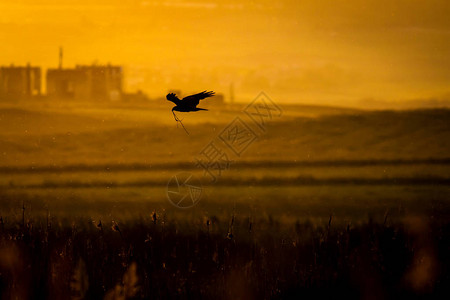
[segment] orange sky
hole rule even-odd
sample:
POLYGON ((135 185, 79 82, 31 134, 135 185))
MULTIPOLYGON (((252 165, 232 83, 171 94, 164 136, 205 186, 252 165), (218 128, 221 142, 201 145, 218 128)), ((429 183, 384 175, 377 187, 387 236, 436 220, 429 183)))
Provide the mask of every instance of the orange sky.
POLYGON ((159 1, 79 0, 61 1, 1 0, 0 5, 0 40, 1 48, 0 65, 31 63, 45 68, 58 66, 58 46, 64 46, 64 65, 100 63, 124 64, 126 75, 125 87, 129 92, 140 88, 152 96, 162 96, 169 89, 181 89, 186 92, 213 89, 228 94, 230 84, 233 83, 237 98, 244 101, 263 90, 279 102, 299 102, 340 105, 365 105, 369 99, 384 101, 402 101, 426 98, 450 98, 450 2, 443 0, 365 0, 335 0, 229 1, 217 0, 159 1))

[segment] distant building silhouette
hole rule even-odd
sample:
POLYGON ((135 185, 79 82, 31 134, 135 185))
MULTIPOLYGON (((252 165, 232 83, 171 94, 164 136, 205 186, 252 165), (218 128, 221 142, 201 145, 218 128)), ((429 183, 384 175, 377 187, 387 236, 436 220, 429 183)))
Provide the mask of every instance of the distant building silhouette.
POLYGON ((143 91, 139 90, 137 92, 131 93, 122 93, 121 100, 125 102, 145 102, 149 101, 149 98, 143 91))
POLYGON ((231 83, 230 86, 229 97, 229 101, 231 104, 234 103, 235 97, 234 87, 234 83, 231 83))
POLYGON ((29 65, 24 67, 17 66, 0 67, 0 100, 13 100, 28 99, 41 94, 41 69, 38 67, 33 67, 29 65))
POLYGON ((219 93, 217 94, 216 94, 212 102, 213 106, 217 106, 218 107, 223 106, 225 104, 224 95, 225 94, 219 93))
POLYGON ((121 66, 114 66, 110 65, 102 66, 95 65, 89 66, 82 66, 78 65, 72 69, 57 68, 47 70, 47 93, 49 97, 68 99, 104 101, 104 100, 117 101, 121 99, 122 93, 123 72, 121 66))

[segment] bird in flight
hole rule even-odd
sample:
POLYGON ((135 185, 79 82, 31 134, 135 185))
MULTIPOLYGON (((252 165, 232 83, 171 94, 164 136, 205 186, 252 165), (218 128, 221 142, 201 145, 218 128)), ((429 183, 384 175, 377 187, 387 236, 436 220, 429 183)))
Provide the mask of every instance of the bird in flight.
POLYGON ((175 95, 177 94, 171 93, 167 94, 166 99, 174 103, 176 105, 172 109, 172 111, 175 121, 179 122, 188 135, 190 134, 188 132, 181 121, 177 116, 174 111, 183 112, 191 112, 203 110, 207 110, 209 109, 199 108, 197 106, 201 100, 210 97, 214 96, 215 92, 211 91, 207 92, 205 89, 205 91, 185 97, 181 100, 175 95))

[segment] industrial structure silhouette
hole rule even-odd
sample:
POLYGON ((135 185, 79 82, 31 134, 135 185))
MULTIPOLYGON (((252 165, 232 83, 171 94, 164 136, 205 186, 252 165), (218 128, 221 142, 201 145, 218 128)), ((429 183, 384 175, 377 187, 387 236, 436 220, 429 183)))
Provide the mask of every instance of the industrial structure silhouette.
MULTIPOLYGON (((50 99, 98 102, 111 101, 129 101, 150 100, 141 90, 133 93, 125 92, 123 88, 124 76, 122 66, 109 64, 103 65, 91 64, 93 65, 77 65, 73 68, 63 68, 62 60, 63 56, 62 48, 60 49, 59 56, 59 66, 56 68, 50 68, 46 70, 45 79, 45 94, 43 91, 43 73, 41 67, 29 65, 23 66, 15 66, 13 65, 0 67, 0 101, 12 101, 36 99, 50 99)), ((215 103, 220 105, 224 103, 224 98, 222 94, 217 95, 215 103)), ((182 91, 176 90, 179 95, 182 91)))

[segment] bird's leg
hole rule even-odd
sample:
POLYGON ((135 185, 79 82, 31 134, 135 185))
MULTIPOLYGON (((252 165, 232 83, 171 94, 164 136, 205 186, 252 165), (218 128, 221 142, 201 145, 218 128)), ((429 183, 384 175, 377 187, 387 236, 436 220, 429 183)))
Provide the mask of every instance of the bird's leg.
POLYGON ((177 123, 177 128, 178 126, 178 121, 189 136, 189 133, 184 126, 182 122, 183 121, 179 119, 176 115, 174 111, 172 109, 172 112, 174 116, 175 120, 177 123))

